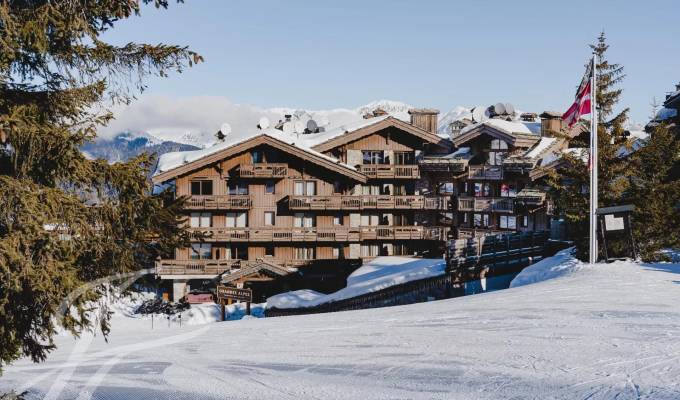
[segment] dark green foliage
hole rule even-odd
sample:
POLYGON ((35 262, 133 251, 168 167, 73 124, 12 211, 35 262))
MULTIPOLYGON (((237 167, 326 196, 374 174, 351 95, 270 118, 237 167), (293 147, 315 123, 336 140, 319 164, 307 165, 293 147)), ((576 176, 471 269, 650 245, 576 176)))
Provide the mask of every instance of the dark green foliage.
MULTIPOLYGON (((611 64, 606 58, 607 44, 603 33, 599 36, 597 44, 590 46, 598 56, 597 72, 598 76, 596 91, 598 114, 598 164, 599 207, 621 204, 621 198, 626 191, 628 182, 625 178, 628 172, 627 161, 619 156, 619 149, 626 144, 623 134, 624 130, 623 125, 627 118, 628 108, 612 117, 613 111, 623 91, 615 86, 624 79, 623 68, 618 64, 611 64)), ((573 141, 570 146, 585 149, 581 157, 565 155, 565 166, 550 177, 549 182, 557 213, 565 217, 568 234, 576 243, 578 258, 587 259, 589 232, 589 173, 587 162, 589 143, 573 141)))
POLYGON ((644 146, 633 153, 630 158, 630 172, 629 176, 630 188, 626 195, 626 201, 636 205, 634 216, 634 236, 640 248, 642 258, 646 260, 658 260, 663 258, 660 250, 668 248, 680 249, 680 178, 678 174, 680 167, 680 134, 677 127, 673 129, 663 125, 656 128, 644 146))
MULTIPOLYGON (((0 0, 0 173, 0 367, 22 356, 29 356, 35 361, 43 360, 52 347, 56 321, 75 335, 93 326, 93 314, 103 331, 107 333, 107 309, 94 314, 87 307, 102 294, 104 287, 94 287, 73 300, 70 311, 60 316, 59 305, 67 295, 87 282, 116 273, 141 269, 185 240, 184 233, 178 226, 180 203, 168 193, 159 197, 151 197, 151 186, 146 177, 154 160, 144 154, 128 162, 111 165, 102 160, 88 160, 80 153, 80 147, 95 137, 97 129, 112 118, 106 107, 114 102, 130 102, 136 91, 144 89, 143 79, 149 75, 165 75, 201 60, 200 56, 181 46, 131 43, 118 48, 98 40, 101 33, 113 27, 117 21, 139 13, 140 2, 125 0, 94 1, 78 0, 50 1, 20 1, 0 0)), ((146 1, 160 7, 167 7, 167 0, 146 1)))
MULTIPOLYGON (((633 220, 633 234, 643 260, 656 260, 662 258, 662 248, 680 248, 680 135, 674 127, 660 126, 653 132, 646 144, 635 151, 631 151, 631 144, 624 137, 624 124, 627 118, 628 108, 612 116, 623 91, 615 86, 624 79, 623 66, 609 63, 605 56, 608 46, 602 33, 596 45, 591 46, 599 57, 597 93, 599 116, 598 133, 599 159, 599 207, 627 204, 635 205, 633 220), (620 151, 627 148, 629 155, 620 151)), ((584 160, 566 155, 564 167, 550 177, 549 182, 557 212, 565 218, 570 238, 575 241, 578 258, 588 259, 589 196, 587 191, 589 184, 589 172, 584 160)), ((590 143, 572 143, 573 146, 588 148, 590 143)))

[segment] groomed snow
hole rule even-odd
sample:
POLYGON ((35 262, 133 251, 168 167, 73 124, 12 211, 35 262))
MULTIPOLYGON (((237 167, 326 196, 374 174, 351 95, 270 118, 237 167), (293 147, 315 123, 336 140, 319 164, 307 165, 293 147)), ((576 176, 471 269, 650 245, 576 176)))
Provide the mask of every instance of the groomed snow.
POLYGON ((422 259, 392 256, 390 257, 379 257, 362 266, 351 274, 347 279, 347 286, 339 291, 327 295, 311 290, 300 290, 279 294, 267 299, 267 308, 288 308, 311 307, 326 303, 350 298, 384 289, 391 286, 425 278, 441 275, 445 272, 446 265, 444 259, 422 259))
POLYGON ((292 317, 255 319, 191 326, 159 324, 151 331, 149 320, 115 317, 108 344, 99 336, 84 335, 79 341, 65 335, 57 339, 58 348, 45 363, 37 365, 25 359, 8 368, 0 380, 0 390, 30 390, 29 398, 90 399, 494 399, 680 399, 680 264, 641 264, 618 262, 610 264, 584 265, 558 277, 537 283, 473 296, 396 307, 292 317))

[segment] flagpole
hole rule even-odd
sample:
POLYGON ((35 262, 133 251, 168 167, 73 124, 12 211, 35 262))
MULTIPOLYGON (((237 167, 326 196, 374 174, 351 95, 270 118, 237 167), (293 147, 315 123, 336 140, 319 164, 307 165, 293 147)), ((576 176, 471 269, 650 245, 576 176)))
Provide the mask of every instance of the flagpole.
POLYGON ((598 204, 598 136, 597 131, 598 121, 596 103, 597 63, 597 55, 593 53, 592 64, 591 93, 590 94, 591 101, 590 156, 590 217, 590 230, 589 261, 591 265, 597 262, 598 249, 597 236, 597 217, 596 213, 598 204))

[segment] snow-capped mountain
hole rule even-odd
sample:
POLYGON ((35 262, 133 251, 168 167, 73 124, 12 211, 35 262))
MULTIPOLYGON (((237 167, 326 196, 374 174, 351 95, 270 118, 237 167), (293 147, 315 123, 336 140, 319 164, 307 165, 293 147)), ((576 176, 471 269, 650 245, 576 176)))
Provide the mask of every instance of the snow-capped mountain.
POLYGON ((449 124, 457 120, 465 118, 471 118, 472 116, 471 108, 461 106, 457 106, 452 109, 444 114, 440 114, 438 122, 438 133, 443 135, 444 134, 448 134, 448 130, 449 124))
POLYGON ((195 150, 199 148, 188 144, 162 140, 145 132, 139 132, 125 131, 109 139, 104 138, 84 144, 81 149, 89 158, 102 158, 111 163, 113 163, 127 160, 144 152, 160 155, 172 151, 178 151, 195 150))

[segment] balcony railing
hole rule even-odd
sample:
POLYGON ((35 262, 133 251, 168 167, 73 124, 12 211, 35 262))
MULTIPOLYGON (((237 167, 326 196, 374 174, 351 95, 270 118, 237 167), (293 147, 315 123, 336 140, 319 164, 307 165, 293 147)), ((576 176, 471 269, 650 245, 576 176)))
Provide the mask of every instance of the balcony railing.
POLYGON ((367 226, 361 227, 361 239, 364 240, 446 240, 449 227, 435 227, 413 226, 367 226))
POLYGON ((468 167, 468 175, 469 179, 486 180, 499 180, 503 179, 503 166, 477 165, 472 165, 468 167))
POLYGON ((514 212, 514 198, 510 198, 470 197, 457 197, 458 205, 458 211, 490 212, 506 212, 510 213, 514 212))
POLYGON ((202 275, 215 276, 233 269, 241 268, 242 264, 242 260, 210 260, 203 259, 199 260, 161 260, 156 263, 156 275, 202 275))
POLYGON ((376 226, 348 227, 308 227, 302 228, 298 227, 251 228, 190 228, 195 240, 201 239, 206 242, 357 242, 363 240, 412 240, 416 239, 437 240, 442 236, 442 230, 448 230, 448 227, 400 226, 390 226, 378 225, 376 226), (435 229, 437 233, 433 234, 435 229))
POLYGON ((510 231, 502 231, 490 229, 474 228, 458 228, 458 239, 477 238, 486 236, 491 235, 495 235, 504 233, 508 233, 510 231))
POLYGON ((284 163, 257 163, 253 164, 245 164, 240 166, 238 170, 240 177, 245 178, 285 178, 288 174, 288 165, 284 163))
POLYGON ((380 164, 360 164, 358 170, 369 178, 378 179, 420 179, 420 171, 418 165, 402 165, 380 164))
POLYGON ((375 209, 430 209, 434 210, 443 209, 447 209, 450 201, 448 196, 427 197, 420 195, 367 195, 363 196, 355 195, 348 195, 346 196, 337 195, 333 196, 288 196, 288 207, 292 210, 352 210, 375 209))
POLYGON ((204 195, 200 196, 192 195, 187 201, 185 205, 186 209, 224 210, 233 209, 250 209, 252 205, 252 201, 250 195, 204 195))

